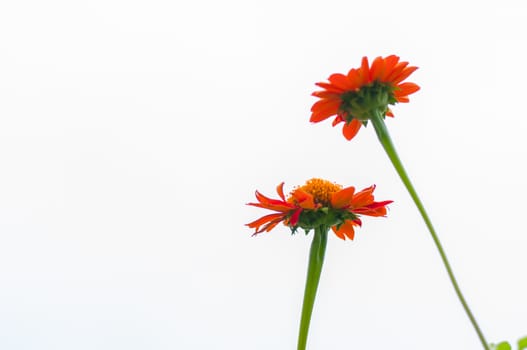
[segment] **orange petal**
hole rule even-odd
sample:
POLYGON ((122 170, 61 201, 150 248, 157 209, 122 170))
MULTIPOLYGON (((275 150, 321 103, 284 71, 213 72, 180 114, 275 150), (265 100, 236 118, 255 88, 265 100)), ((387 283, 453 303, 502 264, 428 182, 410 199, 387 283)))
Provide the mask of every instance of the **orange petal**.
POLYGON ((390 73, 386 78, 385 82, 392 82, 392 84, 394 80, 398 78, 401 73, 406 67, 409 63, 407 62, 398 62, 393 68, 390 73))
POLYGON ((370 75, 369 77, 371 81, 374 81, 378 79, 383 76, 385 67, 385 62, 383 58, 379 56, 375 58, 372 64, 370 71, 370 75))
POLYGON ((394 84, 398 84, 408 77, 408 76, 416 70, 419 68, 417 67, 415 67, 411 66, 413 67, 408 67, 403 70, 399 75, 392 80, 393 85, 394 84))
POLYGON ((340 209, 349 206, 353 197, 355 190, 355 188, 351 186, 343 189, 337 192, 334 192, 331 197, 331 204, 333 208, 340 209))
POLYGON ((405 82, 405 83, 400 84, 396 87, 399 88, 394 92, 395 96, 404 95, 408 95, 416 92, 421 89, 420 88, 417 84, 409 82, 405 82))
POLYGON ((376 217, 381 216, 385 216, 387 211, 386 206, 387 205, 393 203, 393 201, 385 201, 381 202, 374 202, 366 206, 359 208, 353 210, 354 213, 358 214, 371 216, 376 217))
POLYGON ((262 228, 263 229, 259 232, 255 232, 253 235, 253 236, 264 231, 267 232, 271 231, 271 230, 279 224, 282 220, 276 220, 274 221, 269 223, 269 224, 262 228))
POLYGON ((319 101, 318 101, 312 106, 311 111, 313 112, 311 116, 310 121, 316 123, 324 120, 328 118, 333 115, 337 114, 340 106, 340 100, 328 99, 324 99, 319 101))
POLYGON ((352 88, 354 88, 353 87, 346 75, 341 74, 339 73, 335 73, 337 74, 332 74, 328 79, 332 85, 344 90, 348 90, 352 88))
POLYGON ((338 231, 335 226, 333 226, 331 227, 333 231, 337 237, 343 240, 345 240, 345 235, 341 232, 338 231))
POLYGON ((312 96, 315 96, 319 98, 332 99, 339 99, 341 94, 342 93, 337 93, 329 91, 325 91, 325 90, 323 91, 317 91, 312 93, 312 96))
POLYGON ((344 119, 339 115, 338 114, 332 123, 333 128, 335 126, 341 122, 344 122, 344 119))
POLYGON ((316 209, 316 203, 315 205, 314 199, 312 195, 302 190, 298 189, 296 189, 292 194, 293 197, 298 206, 299 206, 304 209, 316 209))
POLYGON ((286 201, 285 198, 283 190, 284 182, 282 182, 282 183, 278 185, 276 189, 278 194, 279 194, 280 198, 285 202, 286 201))
POLYGON ((329 83, 320 82, 315 84, 315 85, 321 87, 326 90, 330 92, 339 93, 339 94, 344 92, 346 91, 334 85, 329 83))
POLYGON ((248 203, 248 205, 259 207, 272 210, 279 211, 283 212, 291 210, 295 206, 291 204, 284 201, 269 198, 260 193, 257 190, 255 194, 257 199, 260 203, 248 203))
POLYGON ((265 224, 269 224, 274 222, 276 221, 277 223, 283 220, 285 216, 284 214, 280 213, 276 213, 274 214, 270 214, 262 217, 250 223, 246 224, 248 227, 257 229, 256 230, 256 234, 266 229, 266 227, 264 227, 261 231, 260 228, 261 226, 265 224))
POLYGON ((263 203, 247 203, 247 205, 275 211, 282 213, 285 213, 290 211, 295 208, 295 206, 289 203, 285 203, 276 205, 263 203))
POLYGON ((343 133, 344 137, 348 140, 350 140, 357 134, 360 129, 362 125, 362 123, 356 119, 353 119, 350 123, 346 123, 343 127, 343 133))
POLYGON ((367 57, 363 57, 361 64, 361 66, 358 70, 357 72, 358 78, 358 88, 368 84, 370 82, 369 75, 369 70, 368 61, 367 57))
POLYGON ((331 107, 335 107, 337 108, 339 107, 341 102, 340 98, 324 98, 318 101, 317 101, 312 105, 311 110, 313 112, 321 111, 327 109, 331 107))
POLYGON ((385 207, 381 207, 373 209, 370 209, 366 207, 362 207, 362 208, 355 209, 354 208, 353 213, 361 215, 371 216, 374 217, 385 216, 387 211, 385 207))
POLYGON ((351 240, 355 239, 354 238, 354 228, 355 224, 352 220, 347 220, 337 229, 333 228, 333 230, 338 237, 342 239, 342 235, 344 235, 351 240))
POLYGON ((349 80, 352 87, 350 90, 354 90, 358 89, 361 85, 361 78, 357 69, 354 68, 350 70, 348 74, 348 80, 349 80))
POLYGON ((391 73, 393 69, 399 61, 399 57, 395 55, 390 55, 384 59, 385 67, 384 71, 381 77, 379 77, 379 80, 383 82, 387 82, 388 80, 387 79, 391 73))
POLYGON ((364 73, 368 72, 369 74, 369 67, 368 58, 365 56, 363 56, 361 63, 360 71, 361 69, 362 73, 364 73))
POLYGON ((372 194, 376 186, 372 186, 362 190, 354 195, 353 199, 351 204, 352 208, 360 208, 373 202, 374 198, 372 194))

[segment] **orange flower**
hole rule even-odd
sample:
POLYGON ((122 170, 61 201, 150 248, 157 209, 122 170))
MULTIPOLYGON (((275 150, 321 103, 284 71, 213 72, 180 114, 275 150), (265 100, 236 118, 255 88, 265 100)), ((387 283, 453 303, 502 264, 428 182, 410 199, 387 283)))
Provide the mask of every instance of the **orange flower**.
POLYGON ((365 125, 373 113, 380 113, 382 117, 393 115, 388 105, 400 102, 409 102, 409 95, 419 90, 419 86, 413 83, 403 81, 418 68, 416 67, 408 66, 408 62, 400 62, 398 56, 392 55, 384 58, 376 57, 370 68, 367 57, 363 57, 361 67, 351 69, 347 75, 341 74, 333 74, 328 78, 329 83, 320 82, 315 84, 325 90, 315 92, 311 95, 321 98, 312 107, 311 122, 317 123, 335 115, 333 126, 344 121, 343 134, 350 141, 357 133, 363 124, 365 125))
POLYGON ((320 226, 331 227, 334 233, 341 239, 354 239, 354 226, 361 226, 360 215, 373 216, 386 216, 386 206, 393 201, 375 202, 373 194, 375 185, 356 193, 354 187, 341 188, 343 187, 326 180, 316 179, 307 180, 306 184, 293 190, 288 198, 284 196, 283 188, 284 182, 277 186, 277 193, 281 199, 271 199, 256 191, 257 203, 247 203, 249 205, 271 210, 276 212, 264 216, 246 225, 255 229, 255 235, 265 231, 268 232, 281 222, 290 227, 294 234, 298 228, 304 229, 307 234, 310 230, 320 226))

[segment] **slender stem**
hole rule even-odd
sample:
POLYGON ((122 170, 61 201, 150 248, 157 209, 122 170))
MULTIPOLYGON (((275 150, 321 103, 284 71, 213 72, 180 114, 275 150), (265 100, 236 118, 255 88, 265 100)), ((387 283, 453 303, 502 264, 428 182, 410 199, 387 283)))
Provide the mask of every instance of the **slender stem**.
POLYGON ((440 255, 456 293, 478 336, 485 350, 490 350, 489 346, 459 287, 447 257, 429 217, 410 180, 399 158, 386 127, 382 116, 377 112, 371 119, 373 125, 377 134, 378 138, 392 163, 414 202, 426 224, 440 255))
POLYGON ((313 308, 324 259, 327 241, 328 228, 324 226, 315 228, 315 232, 311 246, 304 296, 299 333, 297 350, 305 350, 306 348, 308 333, 313 308))

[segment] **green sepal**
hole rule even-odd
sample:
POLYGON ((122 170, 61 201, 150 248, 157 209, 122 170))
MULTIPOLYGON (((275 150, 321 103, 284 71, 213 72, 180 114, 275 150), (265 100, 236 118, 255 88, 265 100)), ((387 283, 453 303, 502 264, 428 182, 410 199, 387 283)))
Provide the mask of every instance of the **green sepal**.
POLYGON ((363 122, 369 120, 373 114, 378 113, 384 116, 388 109, 388 105, 397 103, 394 93, 394 88, 389 84, 376 81, 356 91, 348 91, 342 94, 340 110, 346 116, 345 121, 348 123, 355 119, 359 120, 363 122))
POLYGON ((291 228, 292 234, 295 234, 299 228, 303 229, 307 235, 313 229, 323 226, 328 228, 335 226, 338 228, 347 220, 353 220, 358 219, 356 215, 344 209, 336 209, 329 207, 323 207, 316 210, 303 210, 300 215, 297 225, 291 228))

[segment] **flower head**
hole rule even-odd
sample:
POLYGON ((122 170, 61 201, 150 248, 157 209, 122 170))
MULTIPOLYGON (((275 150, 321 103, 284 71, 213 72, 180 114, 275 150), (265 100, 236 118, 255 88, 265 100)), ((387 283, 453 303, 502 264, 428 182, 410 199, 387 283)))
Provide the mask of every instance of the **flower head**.
POLYGON ((354 239, 354 226, 361 226, 360 216, 386 216, 386 206, 393 201, 375 202, 373 194, 375 186, 371 186, 356 193, 354 187, 344 187, 326 180, 314 178, 307 181, 305 185, 295 188, 286 199, 283 189, 284 182, 277 186, 278 199, 269 198, 256 191, 257 203, 247 203, 249 205, 271 210, 275 212, 264 216, 246 225, 255 229, 255 235, 265 231, 270 231, 281 222, 290 228, 294 234, 299 227, 308 233, 311 229, 322 226, 331 227, 334 233, 341 239, 354 239))
POLYGON ((403 82, 417 67, 408 66, 408 62, 400 62, 398 56, 392 55, 384 58, 380 57, 375 58, 370 67, 367 57, 363 57, 361 67, 351 69, 347 75, 341 74, 333 74, 328 79, 330 83, 320 82, 315 84, 325 90, 313 92, 313 96, 320 98, 311 108, 312 113, 310 121, 316 123, 336 115, 332 125, 334 126, 344 121, 343 133, 346 139, 351 140, 357 133, 362 125, 367 123, 373 113, 379 113, 382 117, 389 116, 394 117, 388 106, 400 102, 409 102, 409 95, 419 90, 419 86, 409 82, 403 82))

